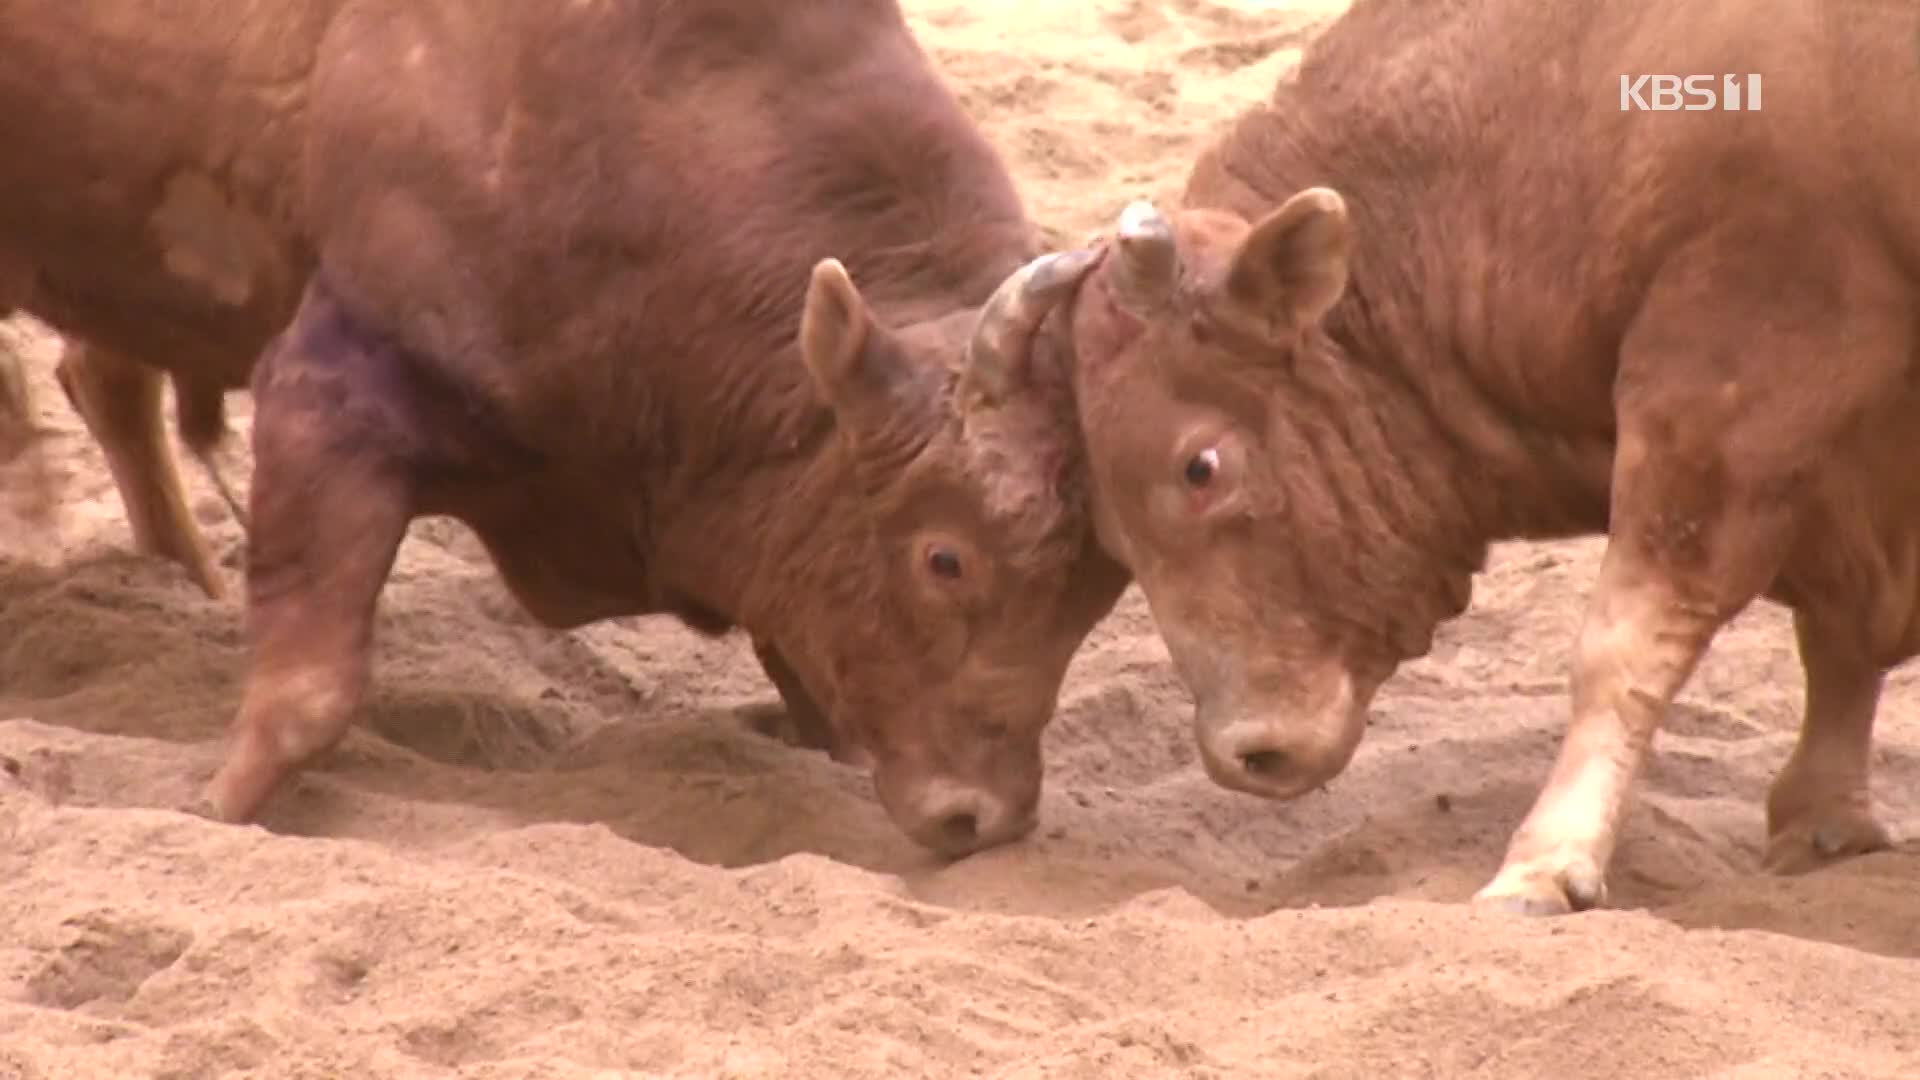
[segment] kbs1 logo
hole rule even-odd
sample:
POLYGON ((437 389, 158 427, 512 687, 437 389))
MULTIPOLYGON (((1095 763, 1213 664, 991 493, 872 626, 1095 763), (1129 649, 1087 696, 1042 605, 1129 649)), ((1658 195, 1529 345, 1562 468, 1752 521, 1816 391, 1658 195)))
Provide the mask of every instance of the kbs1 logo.
POLYGON ((1641 75, 1634 77, 1623 74, 1619 77, 1620 111, 1705 111, 1718 109, 1724 111, 1760 111, 1762 104, 1762 78, 1760 74, 1688 75, 1641 75))

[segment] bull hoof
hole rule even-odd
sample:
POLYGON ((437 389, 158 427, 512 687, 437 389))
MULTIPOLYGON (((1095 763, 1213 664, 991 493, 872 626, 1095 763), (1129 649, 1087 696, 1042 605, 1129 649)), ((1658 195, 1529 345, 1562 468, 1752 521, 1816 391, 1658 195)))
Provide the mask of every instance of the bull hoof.
POLYGON ((183 812, 221 824, 242 825, 250 823, 257 805, 236 806, 237 797, 231 793, 229 785, 223 785, 221 775, 217 775, 178 808, 183 812))
POLYGON ((1762 866, 1769 873, 1784 875, 1805 873, 1847 858, 1889 849, 1893 846, 1890 833, 1869 814, 1847 810, 1823 820, 1808 820, 1785 826, 1770 837, 1762 866))
POLYGON ((1568 855, 1543 857, 1506 866, 1492 881, 1475 895, 1473 904, 1486 909, 1527 916, 1553 916, 1592 909, 1604 903, 1607 891, 1603 871, 1584 856, 1568 855))
POLYGON ((863 748, 841 742, 823 722, 803 722, 792 709, 778 703, 763 703, 743 706, 735 710, 735 714, 747 728, 762 736, 799 749, 825 753, 833 761, 858 768, 870 768, 874 761, 863 748))
POLYGON ((221 816, 213 799, 207 792, 200 792, 189 798, 177 807, 179 812, 218 823, 227 824, 231 823, 221 816))
POLYGON ((756 703, 737 708, 734 713, 746 727, 761 736, 799 749, 829 752, 832 748, 830 739, 824 734, 796 721, 788 709, 778 703, 756 703))

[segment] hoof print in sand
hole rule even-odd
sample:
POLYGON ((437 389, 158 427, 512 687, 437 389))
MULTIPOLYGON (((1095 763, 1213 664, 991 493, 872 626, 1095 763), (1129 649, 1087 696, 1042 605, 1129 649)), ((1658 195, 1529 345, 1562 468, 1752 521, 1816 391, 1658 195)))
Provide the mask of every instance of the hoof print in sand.
POLYGON ((190 932, 140 916, 94 911, 67 919, 60 926, 67 939, 52 951, 53 955, 26 980, 25 987, 30 1000, 46 1007, 74 1010, 98 1001, 122 1003, 130 999, 150 977, 173 966, 194 940, 190 932))

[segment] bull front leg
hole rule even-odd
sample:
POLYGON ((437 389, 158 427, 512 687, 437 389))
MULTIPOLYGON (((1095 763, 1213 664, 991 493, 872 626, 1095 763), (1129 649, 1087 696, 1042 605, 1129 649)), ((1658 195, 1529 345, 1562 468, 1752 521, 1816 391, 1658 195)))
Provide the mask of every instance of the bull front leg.
POLYGON ((757 637, 753 641, 754 652, 781 699, 785 720, 764 710, 751 710, 747 720, 764 734, 780 738, 798 747, 826 751, 834 761, 850 764, 862 764, 865 760, 864 752, 839 736, 825 713, 809 695, 795 672, 771 643, 757 637))
POLYGON ((1554 768, 1524 822, 1512 837, 1501 871, 1474 898, 1481 904, 1525 914, 1557 914, 1599 906, 1606 899, 1605 877, 1631 788, 1667 710, 1728 614, 1722 608, 1690 597, 1665 576, 1654 571, 1632 545, 1616 539, 1610 544, 1579 636, 1571 686, 1573 705, 1571 722, 1554 768))
POLYGON ((397 428, 409 413, 388 371, 398 362, 372 337, 361 332, 315 283, 289 329, 268 349, 255 375, 254 474, 247 567, 247 627, 251 656, 226 758, 194 809, 222 821, 251 820, 283 780, 344 737, 367 690, 376 604, 414 511, 413 477, 403 450, 416 441, 397 428))
MULTIPOLYGON (((1811 216, 1789 238, 1820 254, 1788 272, 1739 246, 1757 236, 1777 246, 1785 235, 1736 221, 1663 267, 1622 343, 1614 390, 1617 435, 1605 557, 1579 638, 1572 680, 1573 718, 1551 776, 1511 843, 1500 871, 1475 897, 1482 904, 1529 913, 1556 913, 1599 905, 1629 790, 1666 711, 1721 627, 1805 559, 1810 569, 1833 544, 1818 531, 1840 527, 1820 502, 1835 471, 1868 467, 1848 453, 1863 424, 1887 424, 1891 388, 1905 387, 1912 356, 1910 286, 1874 249, 1852 245, 1811 216)), ((1804 829, 1811 843, 1856 847, 1881 839, 1865 805, 1866 748, 1878 689, 1878 672, 1867 664, 1867 636, 1835 633, 1865 624, 1871 596, 1833 594, 1833 574, 1817 574, 1794 602, 1820 615, 1824 635, 1805 622, 1799 632, 1810 684, 1801 744, 1770 797, 1774 848, 1784 851, 1804 829)))

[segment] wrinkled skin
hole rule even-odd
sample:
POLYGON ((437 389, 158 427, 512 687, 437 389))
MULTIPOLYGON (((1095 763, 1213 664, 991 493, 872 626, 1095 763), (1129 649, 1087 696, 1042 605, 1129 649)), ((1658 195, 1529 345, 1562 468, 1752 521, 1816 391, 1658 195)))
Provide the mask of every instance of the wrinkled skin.
MULTIPOLYGON (((1180 675, 1196 696, 1195 733, 1207 773, 1228 789, 1286 799, 1316 789, 1345 768, 1360 740, 1371 695, 1402 657, 1423 652, 1427 630, 1418 602, 1394 614, 1365 607, 1366 589, 1423 575, 1343 533, 1332 486, 1302 461, 1312 460, 1316 426, 1295 424, 1296 409, 1313 409, 1311 394, 1266 385, 1259 369, 1236 363, 1235 346, 1261 353, 1287 350, 1292 343, 1230 297, 1231 281, 1255 289, 1255 259, 1281 256, 1239 255, 1242 247, 1287 244, 1305 247, 1312 291, 1301 296, 1298 320, 1315 320, 1339 292, 1345 233, 1337 196, 1314 193, 1293 204, 1268 237, 1253 238, 1247 223, 1231 214, 1196 212, 1177 219, 1183 288, 1170 307, 1148 320, 1131 311, 1126 261, 1142 224, 1131 220, 1115 231, 1114 252, 1079 297, 1074 334, 1081 365, 1082 420, 1095 482, 1101 540, 1138 578, 1180 675), (1358 564, 1314 559, 1302 536, 1343 546, 1358 564)), ((1455 583, 1432 581, 1423 592, 1447 596, 1455 583)), ((1174 222, 1152 221, 1171 241, 1174 222)))
POLYGON ((1920 651, 1920 604, 1911 555, 1920 545, 1920 481, 1915 481, 1920 235, 1910 176, 1920 165, 1920 13, 1897 4, 1788 2, 1760 20, 1724 3, 1541 4, 1530 0, 1357 0, 1264 106, 1249 111, 1195 164, 1179 211, 1128 207, 1071 315, 1076 387, 1102 543, 1137 576, 1196 704, 1196 733, 1211 776, 1235 790, 1288 799, 1327 783, 1353 759, 1377 687, 1467 601, 1492 541, 1607 533, 1609 543, 1569 669, 1571 718, 1557 762, 1478 902, 1519 913, 1552 914, 1598 906, 1631 787, 1666 711, 1721 627, 1759 596, 1791 606, 1808 688, 1800 740, 1767 796, 1767 866, 1792 871, 1889 845, 1869 798, 1871 731, 1884 672, 1920 651), (1610 93, 1618 71, 1766 71, 1765 111, 1715 113, 1707 124, 1616 109, 1610 93))

